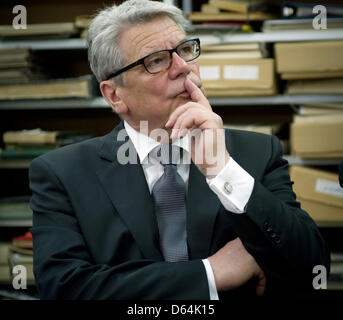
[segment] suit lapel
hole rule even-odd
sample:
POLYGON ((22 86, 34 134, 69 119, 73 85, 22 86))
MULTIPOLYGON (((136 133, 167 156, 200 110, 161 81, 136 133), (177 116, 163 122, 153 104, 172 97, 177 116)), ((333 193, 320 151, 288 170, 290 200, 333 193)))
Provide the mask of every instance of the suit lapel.
POLYGON ((161 254, 158 248, 158 232, 153 203, 142 168, 139 162, 136 151, 126 133, 124 128, 123 122, 108 135, 105 136, 103 145, 100 151, 100 156, 105 164, 98 172, 98 176, 115 208, 127 226, 146 259, 162 260, 161 254), (118 161, 117 152, 121 152, 125 150, 131 150, 130 159, 135 161, 135 164, 128 163, 123 165, 118 161), (126 141, 119 141, 120 137, 126 136, 126 141))
POLYGON ((190 166, 190 170, 187 203, 187 231, 188 243, 190 250, 190 259, 198 259, 207 258, 210 251, 210 248, 213 231, 216 218, 220 206, 220 202, 217 196, 210 189, 205 178, 202 174, 192 162, 190 166))

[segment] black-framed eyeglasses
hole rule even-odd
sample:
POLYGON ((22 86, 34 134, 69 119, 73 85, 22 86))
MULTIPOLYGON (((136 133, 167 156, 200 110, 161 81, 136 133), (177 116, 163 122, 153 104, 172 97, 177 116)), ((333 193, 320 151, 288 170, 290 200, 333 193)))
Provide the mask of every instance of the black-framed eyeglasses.
POLYGON ((152 74, 156 74, 160 72, 165 71, 169 68, 172 62, 172 55, 175 51, 185 62, 189 62, 199 57, 200 55, 200 41, 199 37, 194 39, 186 40, 174 48, 169 50, 162 50, 152 53, 121 69, 109 75, 106 79, 106 81, 138 65, 143 64, 147 72, 152 74))

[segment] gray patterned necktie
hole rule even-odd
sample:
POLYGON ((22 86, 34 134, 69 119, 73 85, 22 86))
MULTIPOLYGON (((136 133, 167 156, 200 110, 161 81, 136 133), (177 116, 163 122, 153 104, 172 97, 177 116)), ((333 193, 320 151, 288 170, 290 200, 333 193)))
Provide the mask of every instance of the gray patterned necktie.
MULTIPOLYGON (((174 153, 172 158, 172 153, 169 145, 161 145, 161 149, 156 151, 160 154, 160 161, 164 168, 164 173, 153 187, 152 192, 155 202, 156 215, 159 231, 161 248, 165 261, 171 262, 186 261, 188 260, 188 255, 186 229, 186 191, 185 184, 181 176, 178 174, 176 165, 171 160, 175 160, 174 153)), ((180 148, 173 146, 173 148, 178 148, 177 152, 180 152, 180 148)))

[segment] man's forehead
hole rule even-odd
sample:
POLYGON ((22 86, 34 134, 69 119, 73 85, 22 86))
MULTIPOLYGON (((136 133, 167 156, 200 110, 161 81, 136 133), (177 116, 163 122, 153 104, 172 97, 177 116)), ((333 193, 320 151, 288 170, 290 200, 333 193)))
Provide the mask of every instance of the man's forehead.
POLYGON ((185 35, 178 25, 174 21, 167 17, 160 17, 148 22, 141 23, 127 30, 122 39, 125 44, 125 48, 129 56, 141 57, 155 51, 165 49, 170 46, 173 47, 181 41, 185 39, 185 35))

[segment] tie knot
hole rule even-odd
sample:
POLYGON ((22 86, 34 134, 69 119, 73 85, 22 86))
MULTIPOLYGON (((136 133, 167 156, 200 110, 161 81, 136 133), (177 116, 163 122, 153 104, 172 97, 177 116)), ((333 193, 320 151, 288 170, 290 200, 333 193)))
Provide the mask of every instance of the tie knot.
POLYGON ((174 145, 166 144, 161 144, 161 145, 155 148, 152 152, 152 157, 157 160, 157 161, 163 165, 174 164, 179 164, 182 154, 182 149, 179 147, 174 145))

